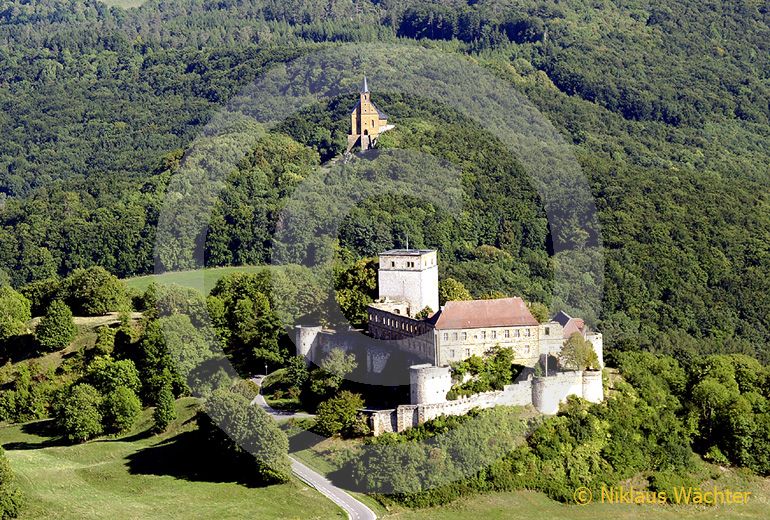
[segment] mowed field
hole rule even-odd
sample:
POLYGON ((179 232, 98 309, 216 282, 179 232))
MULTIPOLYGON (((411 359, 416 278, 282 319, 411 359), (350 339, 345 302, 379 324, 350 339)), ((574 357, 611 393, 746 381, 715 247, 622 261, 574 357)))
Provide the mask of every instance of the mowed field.
POLYGON ((239 518, 262 519, 343 519, 347 516, 327 499, 305 484, 295 480, 283 485, 256 487, 228 475, 228 468, 208 468, 197 462, 201 458, 201 450, 190 442, 195 399, 183 399, 177 402, 178 418, 171 427, 171 432, 163 436, 149 436, 145 432, 150 426, 150 416, 146 411, 136 430, 123 437, 102 439, 75 446, 56 445, 56 440, 47 434, 47 421, 0 427, 0 442, 4 447, 26 497, 22 519, 78 520, 83 519, 220 519, 239 518))
POLYGON ((167 285, 178 285, 195 289, 207 295, 216 284, 218 280, 227 274, 235 272, 254 273, 266 268, 266 266, 242 266, 240 267, 230 267, 210 268, 198 270, 187 271, 169 272, 161 274, 129 278, 124 280, 128 287, 144 292, 153 281, 158 284, 167 285))

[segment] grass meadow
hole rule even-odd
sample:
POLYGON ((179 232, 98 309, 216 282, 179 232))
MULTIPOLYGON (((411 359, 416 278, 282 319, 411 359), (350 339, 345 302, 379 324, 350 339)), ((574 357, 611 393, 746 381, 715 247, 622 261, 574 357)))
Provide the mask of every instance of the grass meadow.
POLYGON ((296 480, 282 485, 259 487, 249 482, 248 476, 231 474, 228 468, 218 466, 206 457, 205 446, 196 441, 192 418, 196 407, 195 399, 182 399, 177 402, 178 418, 163 436, 150 436, 147 431, 151 425, 150 415, 146 410, 137 428, 125 436, 101 439, 77 445, 61 445, 49 432, 49 421, 44 421, 0 427, 0 439, 27 500, 21 519, 50 520, 111 519, 218 519, 241 518, 264 519, 343 519, 347 516, 332 503, 313 489, 296 480))
POLYGON ((235 272, 253 273, 262 270, 265 266, 240 266, 238 267, 229 267, 209 268, 197 270, 169 272, 160 274, 129 278, 124 280, 128 287, 144 292, 153 281, 161 285, 178 285, 195 289, 204 294, 208 294, 216 284, 218 280, 227 274, 235 272))

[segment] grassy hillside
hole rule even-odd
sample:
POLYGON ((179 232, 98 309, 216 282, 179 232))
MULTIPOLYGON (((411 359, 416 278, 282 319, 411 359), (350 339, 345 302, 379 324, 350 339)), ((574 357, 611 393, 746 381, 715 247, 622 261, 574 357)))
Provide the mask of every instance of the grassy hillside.
MULTIPOLYGON (((398 520, 463 520, 469 518, 481 518, 493 520, 529 520, 534 517, 558 520, 671 520, 679 519, 702 520, 718 517, 726 520, 741 519, 764 519, 770 502, 770 480, 751 476, 744 472, 712 466, 712 468, 719 476, 717 488, 738 491, 749 491, 753 494, 747 504, 714 507, 696 506, 674 506, 630 505, 593 503, 586 505, 566 504, 552 500, 542 493, 530 491, 518 491, 502 493, 487 493, 457 500, 448 505, 411 510, 392 504, 386 510, 379 502, 372 505, 382 518, 398 520)), ((328 439, 312 447, 303 449, 293 455, 321 473, 332 474, 339 469, 339 461, 345 459, 347 452, 359 448, 359 440, 328 439)), ((704 489, 710 488, 713 481, 707 480, 703 482, 704 489)))
POLYGON ((205 464, 205 446, 191 446, 190 432, 194 425, 190 422, 197 402, 190 398, 177 401, 178 418, 164 436, 151 436, 146 433, 152 422, 147 410, 132 433, 116 438, 108 438, 73 446, 60 446, 47 434, 46 421, 0 427, 0 443, 5 449, 27 499, 22 519, 47 519, 158 518, 201 519, 242 517, 296 519, 323 519, 344 518, 344 514, 319 494, 298 481, 264 488, 250 487, 239 481, 239 475, 228 475, 227 469, 205 464))
POLYGON ((462 499, 448 506, 412 511, 398 511, 383 517, 388 519, 409 520, 464 520, 468 518, 483 518, 487 520, 529 520, 533 518, 547 518, 551 520, 703 520, 717 518, 726 520, 755 519, 759 520, 767 517, 768 500, 770 485, 765 483, 756 496, 756 500, 746 505, 738 505, 718 507, 692 506, 647 506, 608 504, 568 505, 552 501, 540 493, 521 491, 509 493, 496 493, 478 496, 468 499, 462 499))
POLYGON ((192 271, 187 271, 169 272, 157 275, 152 275, 128 278, 125 281, 128 287, 141 291, 145 291, 152 282, 162 285, 170 285, 172 284, 195 289, 204 294, 208 294, 220 278, 234 272, 253 273, 265 268, 263 266, 245 266, 241 267, 229 267, 211 268, 192 271))

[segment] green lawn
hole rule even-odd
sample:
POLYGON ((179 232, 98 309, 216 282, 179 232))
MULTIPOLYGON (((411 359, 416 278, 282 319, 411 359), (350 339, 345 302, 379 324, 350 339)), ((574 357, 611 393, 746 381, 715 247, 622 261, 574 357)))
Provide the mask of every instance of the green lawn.
POLYGON ((124 280, 129 287, 144 292, 152 281, 154 281, 159 284, 168 285, 174 284, 195 289, 205 294, 208 294, 220 278, 230 273, 237 272, 253 273, 265 268, 265 266, 245 266, 241 267, 230 267, 210 268, 198 270, 187 271, 169 272, 157 275, 151 275, 131 278, 124 280))
POLYGON ((116 439, 102 439, 75 446, 62 446, 46 433, 47 421, 0 428, 0 438, 26 497, 22 519, 153 519, 157 518, 202 519, 220 518, 291 519, 345 519, 344 513, 317 492, 298 481, 276 486, 256 487, 233 475, 225 468, 195 463, 202 458, 202 448, 190 443, 193 427, 190 421, 194 411, 195 402, 192 398, 177 401, 178 419, 171 427, 171 433, 158 437, 143 433, 150 424, 149 414, 145 413, 140 425, 130 435, 116 439))

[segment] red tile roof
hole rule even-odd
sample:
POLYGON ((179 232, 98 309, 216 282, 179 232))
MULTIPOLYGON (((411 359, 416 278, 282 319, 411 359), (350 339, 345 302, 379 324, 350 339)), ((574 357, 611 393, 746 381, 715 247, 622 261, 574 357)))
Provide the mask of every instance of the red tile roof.
POLYGON ((584 330, 585 324, 583 319, 579 318, 571 318, 564 327, 564 338, 567 339, 577 332, 584 336, 584 330))
POLYGON ((447 329, 462 329, 516 326, 538 326, 538 322, 531 313, 525 303, 520 297, 486 300, 458 301, 450 301, 438 312, 428 319, 438 330, 447 329))
POLYGON ((576 332, 578 332, 585 337, 585 323, 583 319, 579 318, 574 318, 563 311, 560 311, 554 318, 554 320, 560 323, 563 327, 563 337, 567 339, 576 332))

